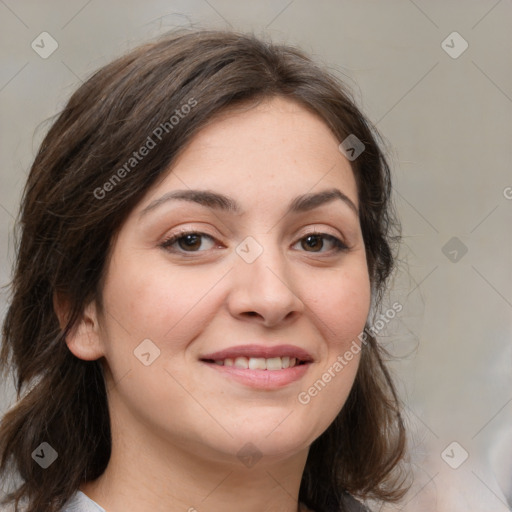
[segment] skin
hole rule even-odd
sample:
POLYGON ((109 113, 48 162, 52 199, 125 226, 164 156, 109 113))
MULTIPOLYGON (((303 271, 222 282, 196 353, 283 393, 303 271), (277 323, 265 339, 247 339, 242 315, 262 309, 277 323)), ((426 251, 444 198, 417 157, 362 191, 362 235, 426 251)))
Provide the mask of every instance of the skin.
POLYGON ((297 397, 319 379, 350 346, 364 327, 370 307, 370 285, 363 239, 357 214, 339 198, 307 212, 285 214, 287 204, 298 195, 338 188, 358 207, 357 189, 350 163, 338 149, 339 142, 321 119, 291 100, 274 98, 249 109, 223 114, 197 134, 164 178, 156 184, 130 214, 114 242, 103 289, 104 308, 101 312, 94 302, 88 305, 78 330, 66 339, 71 352, 85 360, 103 359, 105 371, 113 437, 112 454, 106 471, 96 480, 82 485, 80 489, 108 511, 239 511, 242 497, 244 512, 296 511, 300 483, 310 444, 330 425, 343 406, 354 381, 359 361, 359 353, 305 406, 297 397), (199 361, 200 356, 232 346, 247 343, 296 345, 308 351, 314 359, 303 378, 276 390, 251 389, 199 361), (181 199, 165 202, 141 215, 145 207, 172 190, 197 189, 220 192, 236 200, 246 213, 242 215, 213 209, 181 199), (182 230, 203 232, 214 238, 200 237, 191 250, 184 242, 165 249, 161 242, 182 230), (252 236, 264 251, 249 264, 234 249, 248 236, 252 236), (161 353, 148 367, 133 355, 143 339, 150 339, 161 353), (249 468, 235 455, 247 442, 255 446, 261 458, 249 468), (344 242, 350 249, 338 252, 328 239, 315 239, 309 247, 306 236, 315 232, 331 234, 344 242))

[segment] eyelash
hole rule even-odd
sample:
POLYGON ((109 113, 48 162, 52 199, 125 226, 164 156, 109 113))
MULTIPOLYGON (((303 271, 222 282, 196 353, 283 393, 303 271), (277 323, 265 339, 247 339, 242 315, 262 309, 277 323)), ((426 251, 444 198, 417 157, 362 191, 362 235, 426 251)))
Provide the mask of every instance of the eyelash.
MULTIPOLYGON (((215 238, 208 234, 196 231, 181 231, 183 232, 175 233, 161 243, 159 246, 170 252, 185 255, 190 255, 200 253, 206 251, 190 251, 178 250, 171 247, 175 243, 189 235, 197 235, 208 238, 211 240, 216 242, 215 238)), ((330 234, 318 232, 312 232, 306 234, 298 240, 295 244, 311 236, 313 236, 333 242, 335 253, 345 252, 349 250, 348 246, 338 238, 330 234)), ((315 251, 311 251, 311 254, 324 254, 332 251, 319 252, 315 251)), ((310 251, 303 251, 306 252, 310 252, 310 251)))

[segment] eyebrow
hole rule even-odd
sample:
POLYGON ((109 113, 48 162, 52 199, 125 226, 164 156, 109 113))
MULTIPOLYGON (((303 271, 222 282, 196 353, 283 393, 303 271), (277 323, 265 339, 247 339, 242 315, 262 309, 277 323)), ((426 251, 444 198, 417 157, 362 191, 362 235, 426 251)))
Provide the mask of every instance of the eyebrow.
MULTIPOLYGON (((141 211, 141 217, 147 213, 170 201, 180 200, 192 202, 196 203, 208 208, 241 215, 245 213, 239 204, 232 198, 220 193, 207 190, 189 190, 178 190, 167 193, 152 202, 141 211)), ((286 213, 300 213, 309 211, 331 202, 337 199, 348 205, 355 214, 359 216, 358 208, 350 198, 338 189, 333 188, 316 193, 308 193, 295 197, 289 204, 286 213)))

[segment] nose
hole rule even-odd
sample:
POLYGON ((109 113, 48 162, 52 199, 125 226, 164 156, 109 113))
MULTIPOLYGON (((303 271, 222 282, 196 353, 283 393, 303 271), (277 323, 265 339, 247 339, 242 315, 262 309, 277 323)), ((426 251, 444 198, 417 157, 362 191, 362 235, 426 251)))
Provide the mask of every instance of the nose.
POLYGON ((297 318, 304 310, 305 306, 298 293, 297 280, 292 279, 291 271, 285 260, 285 256, 281 254, 277 248, 271 249, 267 244, 262 253, 250 264, 241 257, 236 257, 234 268, 230 273, 231 285, 228 301, 228 307, 231 314, 239 319, 247 320, 252 319, 267 327, 279 326, 282 322, 287 324, 297 318))

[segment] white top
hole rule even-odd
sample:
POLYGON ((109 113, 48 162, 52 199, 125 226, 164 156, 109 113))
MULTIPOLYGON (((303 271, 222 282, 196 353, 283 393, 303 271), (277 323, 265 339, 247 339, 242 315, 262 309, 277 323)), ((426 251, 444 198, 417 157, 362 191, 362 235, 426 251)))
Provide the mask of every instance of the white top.
MULTIPOLYGON (((77 490, 75 494, 71 496, 71 497, 60 512, 106 512, 105 510, 81 491, 77 490)), ((369 512, 369 510, 352 498, 350 498, 350 503, 347 503, 348 509, 354 512, 369 512)), ((300 503, 301 511, 306 512, 313 512, 302 503, 300 503)))
MULTIPOLYGON (((61 512, 106 512, 104 509, 82 492, 83 491, 78 490, 68 501, 65 505, 61 512)), ((311 510, 305 507, 305 505, 301 504, 301 511, 306 512, 311 512, 311 510)))
POLYGON ((70 499, 65 505, 61 512, 107 512, 95 502, 82 492, 83 491, 78 490, 70 499))

